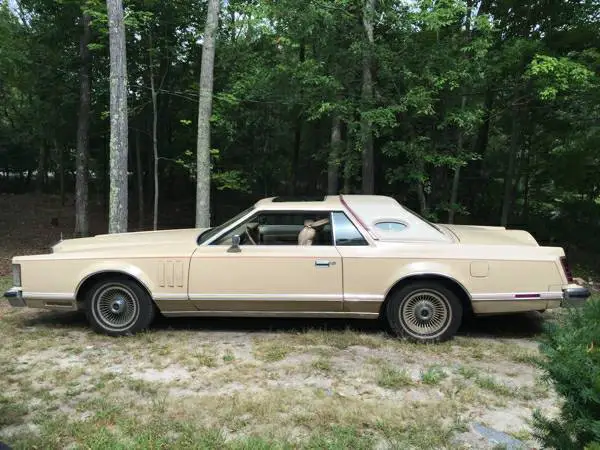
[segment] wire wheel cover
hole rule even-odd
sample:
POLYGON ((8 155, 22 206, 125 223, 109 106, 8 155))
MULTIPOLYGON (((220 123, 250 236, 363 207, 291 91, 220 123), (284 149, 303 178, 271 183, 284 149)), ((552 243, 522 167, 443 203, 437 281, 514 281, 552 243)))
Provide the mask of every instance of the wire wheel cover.
POLYGON ((122 330, 128 328, 137 318, 139 314, 139 308, 137 299, 134 293, 130 291, 127 287, 119 285, 110 285, 97 293, 95 297, 94 306, 94 314, 98 320, 103 326, 112 330, 122 330))
POLYGON ((450 323, 452 314, 450 305, 446 297, 438 292, 431 290, 420 290, 411 294, 403 301, 400 313, 400 320, 411 334, 418 336, 430 336, 435 337, 443 333, 450 323))

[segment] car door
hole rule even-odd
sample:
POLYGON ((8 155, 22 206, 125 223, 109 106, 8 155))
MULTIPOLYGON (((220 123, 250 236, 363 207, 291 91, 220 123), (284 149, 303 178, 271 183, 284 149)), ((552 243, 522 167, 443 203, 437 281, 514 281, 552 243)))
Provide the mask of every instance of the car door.
POLYGON ((298 245, 298 233, 306 217, 329 216, 329 212, 324 213, 306 212, 260 212, 218 239, 213 244, 199 246, 192 256, 189 275, 189 298, 199 311, 238 312, 267 312, 285 315, 319 314, 325 312, 343 312, 342 259, 331 239, 331 228, 324 232, 325 237, 317 240, 311 245, 298 245), (232 234, 244 233, 251 224, 258 224, 258 233, 253 240, 243 239, 238 252, 229 252, 232 234))

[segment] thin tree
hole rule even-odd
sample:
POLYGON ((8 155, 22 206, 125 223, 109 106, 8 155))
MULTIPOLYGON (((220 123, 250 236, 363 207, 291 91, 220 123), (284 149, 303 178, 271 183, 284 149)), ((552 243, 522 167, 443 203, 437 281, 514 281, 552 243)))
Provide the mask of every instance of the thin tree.
POLYGON ((340 116, 336 113, 333 117, 332 121, 329 160, 328 161, 328 182, 327 193, 330 195, 335 195, 339 193, 339 165, 341 138, 341 121, 340 116))
MULTIPOLYGON (((375 6, 376 0, 365 0, 363 11, 363 25, 366 37, 365 48, 363 55, 362 80, 362 90, 361 92, 363 113, 371 107, 373 96, 373 87, 372 64, 374 41, 373 23, 375 12, 375 6)), ((362 194, 374 194, 374 158, 373 139, 371 125, 364 115, 361 119, 362 162, 362 194)))
POLYGON ((154 192, 153 215, 153 230, 157 230, 158 224, 158 212, 159 190, 159 175, 158 170, 159 166, 157 132, 158 109, 157 104, 157 92, 154 79, 154 64, 153 55, 154 49, 152 41, 152 35, 150 32, 149 37, 149 59, 150 75, 151 93, 153 117, 152 132, 154 166, 154 192))
POLYGON ((76 170, 75 191, 75 235, 81 237, 89 235, 88 214, 88 168, 90 112, 90 66, 89 50, 88 46, 91 40, 90 19, 90 15, 84 12, 81 17, 82 21, 82 32, 80 40, 80 71, 79 75, 80 85, 80 94, 77 136, 76 170))
POLYGON ((128 150, 127 84, 125 30, 122 0, 107 0, 109 35, 110 61, 110 182, 109 209, 109 233, 115 233, 126 232, 128 216, 128 182, 127 178, 128 150))
POLYGON ((196 173, 197 181, 196 204, 196 227, 208 227, 210 223, 210 120, 212 109, 213 79, 216 34, 218 23, 218 17, 220 6, 220 0, 208 0, 208 8, 203 41, 199 94, 198 113, 197 156, 197 164, 196 173))

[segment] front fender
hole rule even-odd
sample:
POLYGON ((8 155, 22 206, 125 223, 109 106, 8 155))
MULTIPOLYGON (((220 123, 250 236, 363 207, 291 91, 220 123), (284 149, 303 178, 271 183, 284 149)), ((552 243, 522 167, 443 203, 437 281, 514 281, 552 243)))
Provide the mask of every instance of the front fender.
POLYGON ((77 297, 80 289, 88 279, 96 275, 104 273, 119 273, 127 275, 135 279, 143 285, 149 293, 153 292, 155 286, 150 277, 139 267, 130 263, 124 263, 116 261, 102 261, 104 262, 97 263, 85 268, 79 275, 79 282, 75 290, 75 296, 77 297))

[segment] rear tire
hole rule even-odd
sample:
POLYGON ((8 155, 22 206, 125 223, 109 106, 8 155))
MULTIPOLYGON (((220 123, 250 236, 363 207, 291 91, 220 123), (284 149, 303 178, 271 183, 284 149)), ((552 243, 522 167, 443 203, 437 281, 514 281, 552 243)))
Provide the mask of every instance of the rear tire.
POLYGON ((100 281, 91 287, 85 298, 85 311, 87 319, 94 331, 112 336, 132 335, 147 328, 154 319, 155 309, 153 302, 145 290, 137 283, 129 279, 116 277, 100 281))
POLYGON ((394 333, 415 342, 425 343, 446 341, 454 336, 462 322, 463 310, 460 300, 452 291, 439 282, 423 281, 409 284, 392 293, 385 311, 388 324, 394 333))

